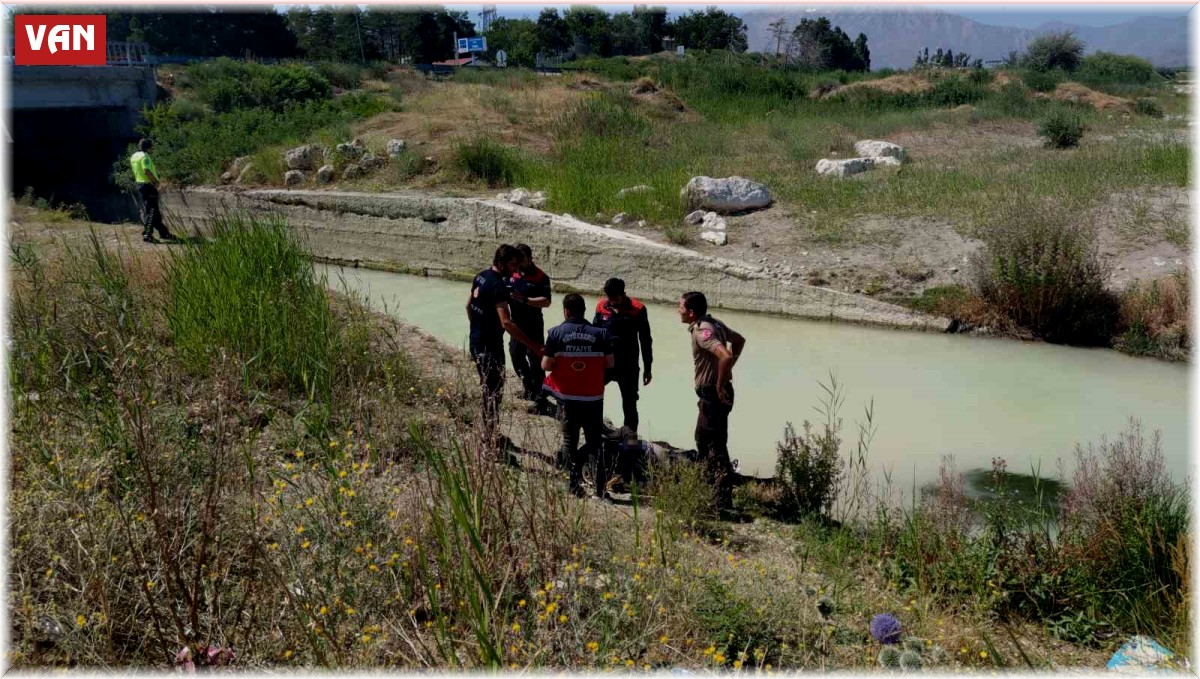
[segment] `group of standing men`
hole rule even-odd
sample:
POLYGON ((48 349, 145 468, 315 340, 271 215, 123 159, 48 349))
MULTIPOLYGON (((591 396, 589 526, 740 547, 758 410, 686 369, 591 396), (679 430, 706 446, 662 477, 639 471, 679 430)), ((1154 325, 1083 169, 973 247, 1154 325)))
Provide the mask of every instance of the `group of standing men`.
MULTIPOLYGON (((652 382, 653 345, 646 306, 626 293, 623 280, 614 277, 606 282, 591 323, 586 318, 586 302, 574 292, 563 297, 563 323, 551 328, 543 343, 544 322, 541 311, 551 305, 550 277, 533 262, 532 248, 523 244, 499 246, 490 267, 475 276, 466 308, 470 324, 470 352, 478 371, 482 388, 482 420, 485 445, 494 450, 500 449, 499 414, 505 378, 504 333, 509 333, 509 351, 531 411, 561 418, 563 439, 558 461, 570 469, 570 489, 574 494, 583 496, 582 472, 588 458, 587 449, 579 446, 581 429, 589 447, 599 450, 603 431, 603 397, 606 383, 616 381, 621 392, 625 432, 636 434, 639 423, 637 407, 639 388, 652 382), (558 402, 557 408, 548 401, 551 396, 558 402)), ((732 368, 746 343, 742 336, 708 314, 707 301, 701 292, 687 292, 679 300, 680 321, 688 325, 692 348, 695 390, 699 399, 695 441, 700 458, 707 463, 723 506, 729 506, 733 471, 728 450, 728 420, 733 404, 732 368)), ((604 497, 605 485, 597 474, 595 496, 604 497)))

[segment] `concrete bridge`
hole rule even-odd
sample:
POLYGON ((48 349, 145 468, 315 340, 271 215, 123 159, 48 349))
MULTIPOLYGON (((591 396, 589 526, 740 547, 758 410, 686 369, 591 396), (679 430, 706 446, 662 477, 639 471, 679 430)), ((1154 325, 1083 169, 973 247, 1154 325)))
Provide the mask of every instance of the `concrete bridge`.
POLYGON ((149 65, 116 65, 99 67, 39 66, 13 66, 10 71, 11 95, 8 103, 12 113, 12 166, 10 192, 21 196, 29 186, 36 195, 64 203, 83 203, 93 219, 112 222, 137 218, 137 204, 110 182, 113 166, 123 156, 129 144, 136 141, 144 107, 154 105, 158 98, 154 67, 149 65))

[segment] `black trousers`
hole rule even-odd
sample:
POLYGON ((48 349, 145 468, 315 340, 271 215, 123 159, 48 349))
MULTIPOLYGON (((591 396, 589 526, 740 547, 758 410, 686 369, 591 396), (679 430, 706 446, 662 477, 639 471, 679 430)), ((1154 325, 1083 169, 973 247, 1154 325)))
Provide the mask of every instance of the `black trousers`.
MULTIPOLYGON (((545 372, 541 367, 541 359, 530 348, 514 339, 509 339, 509 354, 513 362, 514 370, 522 381, 524 399, 532 401, 541 401, 546 399, 542 394, 542 388, 545 378, 545 372)), ((540 344, 543 343, 543 332, 541 327, 528 327, 519 326, 523 333, 532 340, 540 344)))
POLYGON ((484 434, 487 439, 486 443, 494 444, 499 420, 499 415, 505 381, 505 367, 503 351, 498 348, 471 348, 471 353, 476 365, 482 389, 482 421, 484 428, 484 434))
MULTIPOLYGON (((582 472, 589 458, 589 453, 595 450, 598 460, 603 460, 603 401, 577 401, 561 399, 560 415, 562 423, 562 446, 560 452, 560 461, 570 467, 570 486, 573 491, 582 488, 582 472), (583 449, 579 445, 581 428, 588 444, 583 449)), ((603 497, 605 484, 608 479, 608 471, 601 461, 596 471, 596 497, 603 497)))
POLYGON ((623 367, 618 359, 616 366, 606 374, 606 383, 616 381, 620 390, 623 414, 623 425, 636 432, 639 424, 639 418, 637 404, 639 398, 640 378, 640 369, 635 361, 631 367, 623 367))
MULTIPOLYGON (((720 400, 715 385, 695 389, 699 399, 695 439, 699 458, 707 464, 710 480, 716 485, 722 506, 731 506, 731 497, 733 470, 728 448, 728 425, 732 404, 725 404, 720 400)), ((732 402, 734 396, 732 383, 727 388, 732 402)))
POLYGON ((168 239, 171 235, 163 221, 159 201, 159 193, 156 186, 150 183, 142 183, 137 186, 139 194, 143 204, 143 238, 151 237, 153 230, 157 230, 160 237, 168 239))

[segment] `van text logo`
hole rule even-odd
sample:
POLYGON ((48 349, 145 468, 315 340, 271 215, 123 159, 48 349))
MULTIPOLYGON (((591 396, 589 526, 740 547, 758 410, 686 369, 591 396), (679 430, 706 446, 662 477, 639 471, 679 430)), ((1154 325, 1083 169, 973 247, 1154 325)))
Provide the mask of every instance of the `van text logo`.
POLYGON ((14 25, 15 65, 55 65, 102 66, 106 64, 106 17, 102 15, 16 15, 14 25))

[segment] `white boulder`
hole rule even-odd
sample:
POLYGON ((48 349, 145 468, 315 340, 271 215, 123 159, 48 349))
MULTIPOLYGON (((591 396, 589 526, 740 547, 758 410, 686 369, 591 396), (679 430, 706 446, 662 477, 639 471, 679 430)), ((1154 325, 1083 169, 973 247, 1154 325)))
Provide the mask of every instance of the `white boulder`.
POLYGON ((725 231, 727 227, 726 220, 715 212, 707 212, 704 216, 701 223, 701 228, 708 231, 725 231))
POLYGON ((399 139, 390 139, 386 144, 386 152, 389 157, 396 157, 402 154, 406 147, 406 141, 399 139))
POLYGON ((546 202, 546 197, 543 191, 531 192, 523 188, 516 188, 509 192, 497 194, 496 199, 535 209, 544 209, 546 202))
POLYGON ((855 153, 862 157, 890 157, 903 161, 907 159, 907 152, 903 147, 890 142, 878 140, 860 140, 854 144, 855 153))
POLYGON ((701 176, 693 177, 681 191, 680 195, 692 209, 705 209, 725 213, 739 212, 767 207, 771 202, 770 192, 765 185, 741 177, 715 178, 701 176))
POLYGON ((816 170, 820 175, 843 177, 861 173, 866 171, 874 166, 875 158, 864 157, 866 158, 835 159, 821 159, 816 166, 816 170))
POLYGON ((722 246, 726 245, 728 241, 726 231, 705 231, 700 234, 700 238, 705 241, 718 246, 722 246))

